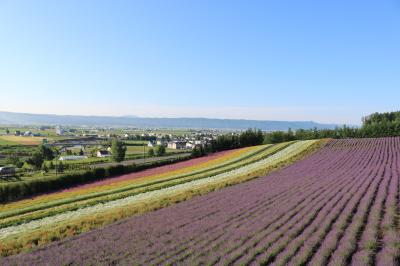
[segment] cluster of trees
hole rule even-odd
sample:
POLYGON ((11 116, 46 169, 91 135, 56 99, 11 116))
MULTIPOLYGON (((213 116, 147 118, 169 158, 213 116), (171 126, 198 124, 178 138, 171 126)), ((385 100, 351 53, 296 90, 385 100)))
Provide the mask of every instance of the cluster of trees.
POLYGON ((157 156, 162 156, 166 154, 166 149, 164 145, 158 145, 153 149, 154 148, 150 148, 148 151, 148 156, 151 157, 156 155, 157 156))
POLYGON ((374 113, 368 116, 362 118, 363 125, 366 126, 376 124, 382 124, 387 123, 400 122, 400 112, 398 111, 396 112, 374 113))
MULTIPOLYGON (((134 135, 130 135, 129 137, 126 138, 129 140, 146 141, 154 141, 158 138, 155 136, 147 136, 149 135, 142 136, 138 134, 134 135)), ((164 139, 168 141, 170 140, 169 136, 162 137, 164 138, 164 139)))
POLYGON ((45 145, 39 145, 37 150, 34 152, 30 158, 28 158, 26 162, 30 165, 31 165, 36 169, 41 169, 43 165, 46 169, 47 166, 44 165, 44 161, 46 160, 50 161, 54 159, 56 155, 56 152, 51 148, 45 145))
POLYGON ((263 144, 264 136, 261 130, 253 129, 249 129, 239 134, 227 134, 219 136, 214 140, 211 143, 210 147, 206 147, 206 152, 210 150, 213 152, 238 148, 251 146, 263 144))
POLYGON ((126 147, 123 142, 116 139, 113 139, 111 143, 111 156, 114 161, 119 162, 123 161, 125 158, 127 148, 126 147))
POLYGON ((307 130, 301 129, 294 132, 290 129, 286 132, 278 131, 266 133, 264 139, 264 143, 277 143, 286 141, 328 138, 342 139, 343 138, 359 138, 400 136, 400 112, 389 112, 387 113, 375 113, 365 117, 362 120, 363 123, 361 127, 356 127, 342 126, 331 130, 327 129, 318 129, 316 128, 307 130))
POLYGON ((194 158, 203 156, 210 152, 211 152, 211 150, 209 146, 203 147, 205 146, 199 145, 197 146, 195 146, 192 151, 192 157, 194 157, 194 158))

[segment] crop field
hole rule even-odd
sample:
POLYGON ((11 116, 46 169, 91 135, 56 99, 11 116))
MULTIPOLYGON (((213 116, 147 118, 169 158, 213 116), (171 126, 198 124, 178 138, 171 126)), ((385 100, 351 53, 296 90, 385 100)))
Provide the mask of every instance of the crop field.
POLYGON ((0 205, 0 248, 3 256, 11 255, 38 246, 109 224, 123 218, 161 208, 171 204, 189 199, 194 196, 210 192, 226 186, 243 182, 265 174, 289 162, 296 157, 306 152, 324 141, 300 141, 271 145, 264 145, 222 152, 199 158, 147 170, 114 178, 107 179, 89 184, 39 196, 29 199, 0 205))
POLYGON ((2 143, 10 145, 14 144, 27 145, 37 145, 41 143, 44 138, 42 137, 33 137, 15 136, 0 136, 0 143, 2 143))
MULTIPOLYGON (((399 218, 400 138, 355 140, 332 140, 318 151, 287 167, 260 178, 217 191, 165 208, 128 219, 48 246, 30 253, 4 258, 4 264, 17 264, 47 263, 51 265, 66 264, 101 264, 105 265, 117 263, 136 265, 272 265, 399 265, 399 218)), ((263 165, 283 153, 290 154, 304 145, 298 142, 287 147, 271 156, 232 171, 241 171, 259 163, 263 165)), ((213 182, 209 177, 195 182, 213 182)), ((129 206, 129 200, 114 205, 129 206)), ((234 174, 224 176, 233 178, 234 174)), ((0 235, 5 233, 4 228, 0 235)))

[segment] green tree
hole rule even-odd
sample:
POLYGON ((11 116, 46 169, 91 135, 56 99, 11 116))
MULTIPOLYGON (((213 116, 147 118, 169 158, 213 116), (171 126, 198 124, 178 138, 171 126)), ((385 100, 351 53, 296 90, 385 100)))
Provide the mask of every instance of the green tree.
POLYGON ((55 154, 54 150, 49 147, 45 145, 40 145, 38 149, 38 152, 43 156, 41 157, 45 160, 53 160, 55 156, 55 154))
POLYGON ((49 169, 46 164, 47 163, 43 163, 42 168, 42 169, 46 174, 49 170, 49 169))
POLYGON ((20 162, 20 161, 19 157, 15 155, 10 155, 12 156, 7 157, 6 162, 6 164, 11 164, 18 167, 17 164, 21 163, 20 162))
POLYGON ((117 162, 120 162, 124 160, 126 152, 126 147, 123 142, 120 141, 116 139, 115 138, 112 142, 111 146, 112 154, 112 159, 117 162))
POLYGON ((31 157, 27 160, 27 163, 31 165, 36 169, 40 169, 44 161, 43 158, 42 154, 39 152, 34 152, 31 157))
POLYGON ((199 147, 197 146, 195 146, 192 151, 191 153, 192 157, 197 158, 195 157, 199 157, 201 156, 201 152, 199 147))
POLYGON ((151 147, 148 151, 148 156, 151 157, 155 155, 153 147, 152 149, 151 147))
POLYGON ((57 170, 59 173, 63 173, 64 171, 64 166, 61 160, 57 166, 57 170))
POLYGON ((157 145, 159 146, 156 146, 156 148, 155 152, 157 156, 161 156, 165 155, 166 151, 165 146, 161 145, 157 145))

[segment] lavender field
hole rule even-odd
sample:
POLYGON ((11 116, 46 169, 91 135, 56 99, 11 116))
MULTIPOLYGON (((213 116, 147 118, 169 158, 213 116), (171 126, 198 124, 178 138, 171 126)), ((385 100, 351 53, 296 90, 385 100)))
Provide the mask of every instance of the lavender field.
POLYGON ((112 264, 135 265, 400 265, 400 242, 399 219, 400 138, 370 139, 332 140, 322 149, 310 156, 270 175, 204 195, 160 210, 123 220, 106 227, 55 243, 28 253, 3 258, 0 263, 6 265, 33 265, 37 264, 58 265, 108 265, 112 264))

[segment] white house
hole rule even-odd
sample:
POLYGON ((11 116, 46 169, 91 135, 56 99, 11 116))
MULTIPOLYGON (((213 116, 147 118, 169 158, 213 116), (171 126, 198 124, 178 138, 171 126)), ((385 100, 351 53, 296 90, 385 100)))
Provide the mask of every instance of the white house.
POLYGON ((168 148, 173 149, 185 149, 186 147, 186 142, 184 141, 175 141, 168 143, 168 148))
POLYGON ((33 136, 33 133, 31 131, 28 131, 24 132, 23 136, 33 136))
POLYGON ((156 145, 156 143, 152 141, 149 141, 147 146, 150 147, 155 147, 156 145))
POLYGON ((195 144, 191 142, 187 142, 186 144, 186 148, 189 149, 193 149, 196 145, 195 144))

